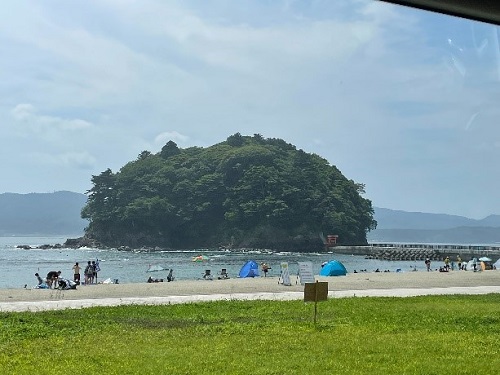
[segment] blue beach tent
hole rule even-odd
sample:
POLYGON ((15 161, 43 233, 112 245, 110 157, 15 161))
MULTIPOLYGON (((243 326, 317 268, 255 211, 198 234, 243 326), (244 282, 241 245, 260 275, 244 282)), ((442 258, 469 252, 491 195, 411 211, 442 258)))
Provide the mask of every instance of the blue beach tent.
POLYGON ((323 266, 320 272, 320 276, 342 276, 346 275, 347 271, 344 265, 340 262, 336 260, 332 260, 323 266))
POLYGON ((251 260, 245 263, 242 267, 239 273, 239 278, 254 277, 259 276, 259 267, 258 265, 255 261, 251 260))

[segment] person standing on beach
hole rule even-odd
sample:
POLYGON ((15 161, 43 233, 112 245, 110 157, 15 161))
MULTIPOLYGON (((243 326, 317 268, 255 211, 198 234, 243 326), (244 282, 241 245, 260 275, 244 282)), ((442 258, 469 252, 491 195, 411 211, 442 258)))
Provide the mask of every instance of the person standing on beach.
POLYGON ((92 261, 92 267, 93 273, 92 278, 92 282, 97 284, 97 274, 100 269, 98 265, 99 264, 95 262, 97 261, 92 261))
POLYGON ((426 266, 426 268, 428 272, 430 271, 431 263, 430 259, 428 258, 426 258, 425 262, 424 262, 426 266))
POLYGON ((450 268, 450 259, 448 255, 444 260, 445 268, 448 272, 450 268))
POLYGON ((84 271, 85 280, 85 284, 87 285, 92 283, 93 281, 93 276, 94 270, 92 266, 91 261, 88 261, 87 265, 84 271))
POLYGON ((81 269, 78 262, 76 262, 74 266, 72 268, 74 275, 74 279, 73 279, 77 285, 80 285, 80 271, 81 269))
POLYGON ((261 263, 261 267, 264 274, 264 277, 267 277, 267 274, 270 269, 270 266, 269 265, 265 263, 261 263))

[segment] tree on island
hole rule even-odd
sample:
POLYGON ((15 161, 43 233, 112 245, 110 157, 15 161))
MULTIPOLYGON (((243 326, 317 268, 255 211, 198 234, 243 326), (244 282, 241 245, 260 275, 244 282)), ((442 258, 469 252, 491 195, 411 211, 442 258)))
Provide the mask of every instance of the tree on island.
POLYGON ((223 142, 206 148, 196 147, 181 149, 171 140, 156 155, 144 150, 137 159, 128 163, 115 173, 109 169, 92 178, 93 187, 87 193, 88 199, 81 216, 90 221, 85 234, 105 245, 154 246, 173 248, 211 247, 219 246, 267 248, 296 251, 316 251, 322 248, 321 233, 339 235, 339 243, 345 245, 366 244, 366 233, 376 227, 371 201, 362 197, 365 186, 348 179, 335 167, 319 156, 307 153, 280 139, 271 138, 265 139, 262 135, 246 136, 236 133, 223 142))

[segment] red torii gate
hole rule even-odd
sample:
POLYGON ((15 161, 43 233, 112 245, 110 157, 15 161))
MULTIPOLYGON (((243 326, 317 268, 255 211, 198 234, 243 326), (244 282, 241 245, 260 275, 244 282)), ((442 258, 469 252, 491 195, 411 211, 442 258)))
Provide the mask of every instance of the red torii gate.
POLYGON ((325 248, 328 249, 329 247, 333 247, 337 245, 337 241, 339 236, 337 235, 327 235, 326 239, 325 248))

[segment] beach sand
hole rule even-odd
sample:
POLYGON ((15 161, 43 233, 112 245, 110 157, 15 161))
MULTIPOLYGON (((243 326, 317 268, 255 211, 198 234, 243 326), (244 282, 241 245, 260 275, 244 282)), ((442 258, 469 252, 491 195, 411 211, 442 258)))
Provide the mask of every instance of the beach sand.
MULTIPOLYGON (((0 311, 32 311, 99 306, 113 306, 127 304, 165 304, 234 299, 267 299, 280 300, 303 299, 304 286, 292 275, 290 286, 282 285, 278 277, 234 278, 223 280, 186 280, 157 283, 104 284, 80 286, 75 290, 64 291, 40 289, 0 289, 0 311)), ((332 277, 315 276, 317 281, 328 281, 329 297, 376 296, 394 296, 399 297, 430 294, 473 294, 500 293, 500 271, 486 271, 482 272, 456 271, 446 273, 418 271, 401 273, 351 273, 346 276, 332 277)))

